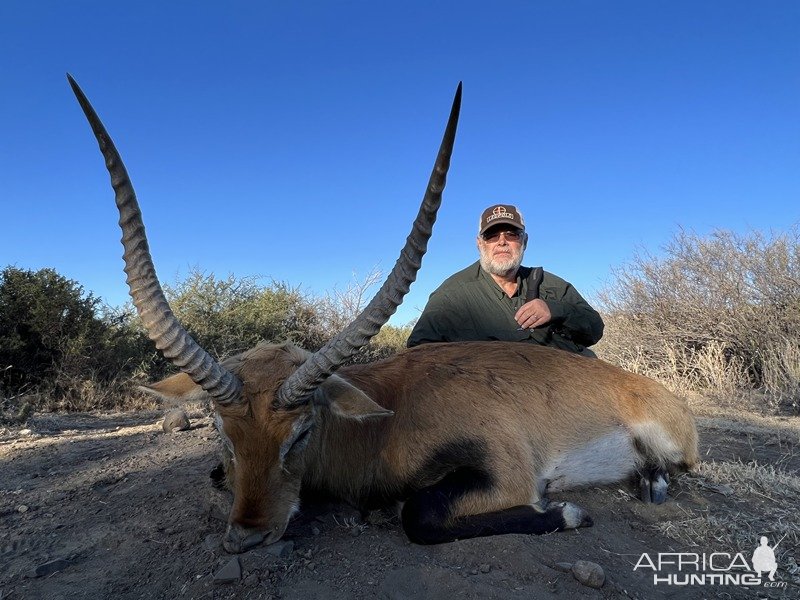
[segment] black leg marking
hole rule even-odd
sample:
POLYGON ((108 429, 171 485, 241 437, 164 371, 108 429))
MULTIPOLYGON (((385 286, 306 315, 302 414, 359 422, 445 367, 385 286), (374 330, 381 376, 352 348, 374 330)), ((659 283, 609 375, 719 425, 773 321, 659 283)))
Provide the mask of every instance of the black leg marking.
POLYGON ((526 504, 503 510, 458 518, 446 526, 454 500, 463 496, 475 474, 469 469, 462 469, 451 474, 432 486, 418 491, 407 501, 402 510, 402 522, 404 530, 411 541, 420 544, 436 544, 477 537, 514 533, 533 534, 542 534, 566 529, 592 525, 591 518, 582 509, 571 503, 551 503, 542 511, 526 504))
POLYGON ((559 530, 591 525, 591 520, 586 512, 571 503, 550 504, 541 508, 525 505, 483 514, 461 517, 454 521, 450 518, 454 504, 468 493, 476 491, 490 491, 495 484, 486 462, 488 453, 485 442, 479 439, 464 439, 443 445, 433 453, 412 480, 424 483, 422 488, 406 490, 407 500, 403 508, 401 517, 404 530, 411 541, 422 544, 435 544, 476 537, 512 533, 542 534, 559 530))

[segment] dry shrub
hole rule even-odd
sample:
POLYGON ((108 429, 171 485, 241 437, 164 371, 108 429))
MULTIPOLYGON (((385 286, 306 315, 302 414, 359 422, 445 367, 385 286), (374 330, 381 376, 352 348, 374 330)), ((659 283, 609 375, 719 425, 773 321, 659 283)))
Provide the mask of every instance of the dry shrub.
POLYGON ((272 281, 267 285, 261 285, 256 277, 238 278, 232 275, 218 279, 214 274, 192 269, 186 278, 173 286, 165 286, 165 294, 176 317, 202 347, 218 357, 223 357, 249 349, 261 341, 278 342, 290 340, 300 345, 312 347, 319 346, 323 337, 314 301, 297 288, 281 282, 272 281))
MULTIPOLYGON (((363 279, 354 274, 347 286, 343 290, 335 288, 315 305, 326 340, 337 334, 358 316, 375 293, 375 287, 383 281, 383 273, 375 267, 363 279)), ((411 331, 411 325, 395 326, 386 324, 375 336, 348 361, 352 363, 367 363, 386 358, 405 348, 406 341, 411 331)))
POLYGON ((768 236, 756 231, 742 236, 729 231, 716 231, 707 238, 681 230, 666 247, 661 258, 642 252, 636 255, 631 264, 615 270, 613 283, 600 294, 606 322, 606 334, 598 349, 603 357, 626 368, 660 380, 677 392, 697 391, 726 397, 746 395, 757 391, 786 408, 797 410, 800 405, 800 230, 795 226, 786 233, 768 236))

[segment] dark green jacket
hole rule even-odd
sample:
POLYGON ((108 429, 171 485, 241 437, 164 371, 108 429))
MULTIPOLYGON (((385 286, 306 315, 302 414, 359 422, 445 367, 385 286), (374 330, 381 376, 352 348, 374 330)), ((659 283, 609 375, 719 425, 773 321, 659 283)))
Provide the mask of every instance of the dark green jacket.
POLYGON ((604 325, 600 316, 569 283, 544 270, 537 296, 546 302, 553 316, 549 323, 531 330, 521 330, 513 315, 527 300, 529 278, 533 269, 521 266, 518 275, 518 289, 514 297, 509 297, 477 262, 445 280, 431 295, 407 342, 408 347, 431 342, 477 341, 486 340, 519 341, 552 346, 577 353, 598 341, 602 336, 604 325))

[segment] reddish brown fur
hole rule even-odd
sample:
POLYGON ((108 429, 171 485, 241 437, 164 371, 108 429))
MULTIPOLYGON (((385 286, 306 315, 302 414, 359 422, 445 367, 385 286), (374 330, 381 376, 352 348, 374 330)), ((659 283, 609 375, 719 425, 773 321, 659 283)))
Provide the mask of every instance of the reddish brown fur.
MULTIPOLYGON (((619 425, 628 429, 647 420, 659 422, 681 451, 679 461, 690 467, 698 461, 696 431, 687 405, 656 382, 602 362, 538 346, 492 342, 478 342, 466 344, 433 344, 420 346, 381 362, 344 368, 338 373, 385 407, 396 412, 394 418, 367 426, 341 422, 336 429, 340 437, 326 444, 342 467, 338 478, 347 481, 358 456, 380 455, 379 476, 392 487, 410 479, 436 447, 448 441, 479 436, 488 443, 491 459, 498 481, 498 489, 488 495, 466 498, 459 514, 474 514, 535 501, 535 473, 556 452, 578 445, 619 425), (367 453, 341 454, 353 437, 373 441, 367 453)), ((337 476, 329 473, 325 476, 329 481, 337 476)))
MULTIPOLYGON (((623 430, 637 436, 650 461, 666 468, 690 467, 698 461, 696 429, 686 403, 652 380, 630 373, 602 361, 533 345, 493 342, 423 345, 376 363, 343 367, 338 375, 395 415, 389 418, 360 420, 337 415, 337 398, 325 394, 341 396, 341 388, 326 382, 321 395, 332 406, 318 410, 314 437, 303 455, 303 484, 326 489, 357 505, 367 493, 395 497, 410 485, 416 489, 436 482, 414 481, 426 461, 444 444, 477 438, 485 444, 494 482, 492 489, 468 494, 456 505, 453 516, 482 513, 538 501, 537 479, 543 468, 558 456, 599 438, 623 430)), ((282 477, 277 452, 298 417, 311 411, 309 405, 292 411, 274 409, 273 398, 282 381, 308 354, 290 345, 262 345, 224 363, 245 382, 244 404, 219 410, 237 455, 235 502, 230 521, 247 528, 275 527, 299 491, 300 478, 282 477)), ((170 386, 185 393, 186 377, 170 386)))

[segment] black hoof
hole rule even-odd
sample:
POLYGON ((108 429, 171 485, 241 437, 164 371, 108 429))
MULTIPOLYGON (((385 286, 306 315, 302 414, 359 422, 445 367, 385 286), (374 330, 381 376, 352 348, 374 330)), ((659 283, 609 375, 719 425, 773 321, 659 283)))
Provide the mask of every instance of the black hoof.
POLYGON ((658 468, 652 468, 642 474, 639 483, 639 490, 641 500, 646 503, 663 504, 666 500, 669 481, 669 475, 664 469, 658 468))
POLYGON ((584 509, 577 505, 569 502, 565 502, 557 505, 552 504, 548 507, 548 511, 554 510, 560 513, 564 524, 563 529, 574 529, 582 527, 589 527, 593 526, 593 521, 589 514, 584 509))

